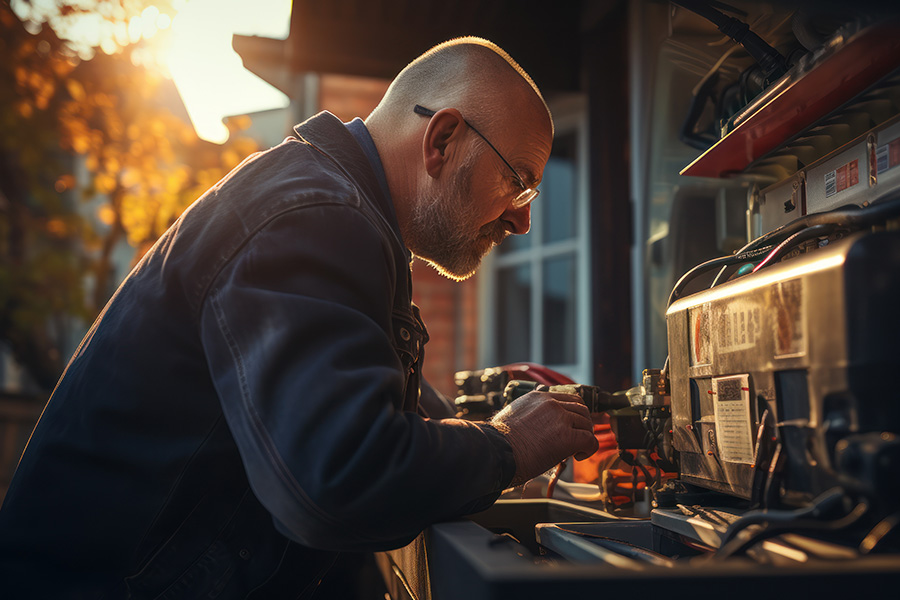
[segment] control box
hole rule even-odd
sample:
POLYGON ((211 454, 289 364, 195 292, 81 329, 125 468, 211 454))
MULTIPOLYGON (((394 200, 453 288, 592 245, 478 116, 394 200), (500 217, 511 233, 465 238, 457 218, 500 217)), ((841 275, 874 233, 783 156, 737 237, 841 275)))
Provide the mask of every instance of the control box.
POLYGON ((671 397, 674 444, 679 453, 681 477, 686 482, 747 499, 755 499, 766 492, 789 504, 801 505, 848 478, 865 477, 858 465, 841 464, 852 459, 845 451, 868 432, 900 432, 900 395, 891 383, 900 366, 900 231, 856 234, 749 275, 676 301, 667 312, 671 397))

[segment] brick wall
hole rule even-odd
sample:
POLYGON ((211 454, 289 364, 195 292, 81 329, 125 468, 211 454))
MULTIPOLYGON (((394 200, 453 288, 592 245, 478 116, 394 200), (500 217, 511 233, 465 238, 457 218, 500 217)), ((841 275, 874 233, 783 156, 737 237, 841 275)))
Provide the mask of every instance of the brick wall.
POLYGON ((319 109, 328 110, 342 120, 346 122, 358 117, 365 119, 378 103, 386 91, 390 83, 388 80, 380 79, 327 74, 322 74, 319 78, 319 109))
POLYGON ((430 340, 426 348, 424 375, 431 385, 452 399, 457 394, 453 376, 457 370, 477 368, 477 342, 478 338, 477 303, 477 276, 463 282, 454 282, 442 276, 424 262, 416 260, 413 266, 413 300, 420 308, 422 317, 428 328, 430 340))

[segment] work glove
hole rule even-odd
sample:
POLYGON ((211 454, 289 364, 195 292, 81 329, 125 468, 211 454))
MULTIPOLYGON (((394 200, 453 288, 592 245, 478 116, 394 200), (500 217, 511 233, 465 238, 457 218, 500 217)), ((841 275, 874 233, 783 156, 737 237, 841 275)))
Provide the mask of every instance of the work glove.
POLYGON ((492 418, 490 423, 507 438, 512 448, 517 470, 510 485, 519 485, 541 474, 573 454, 577 460, 584 460, 598 450, 598 442, 593 433, 593 425, 588 409, 578 396, 568 394, 533 391, 512 402, 492 418))

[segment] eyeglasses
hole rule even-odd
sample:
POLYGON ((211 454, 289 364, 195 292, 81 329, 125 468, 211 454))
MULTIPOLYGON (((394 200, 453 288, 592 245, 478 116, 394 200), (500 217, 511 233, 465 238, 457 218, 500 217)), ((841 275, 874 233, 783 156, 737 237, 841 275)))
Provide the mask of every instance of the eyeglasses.
MULTIPOLYGON (((516 210, 524 207, 531 203, 539 194, 540 190, 529 187, 518 173, 487 138, 476 129, 473 125, 463 118, 463 120, 478 136, 482 138, 512 172, 516 179, 517 183, 521 190, 512 201, 512 205, 516 210)), ((424 107, 420 105, 415 105, 414 112, 423 116, 430 117, 436 114, 436 111, 424 107)))

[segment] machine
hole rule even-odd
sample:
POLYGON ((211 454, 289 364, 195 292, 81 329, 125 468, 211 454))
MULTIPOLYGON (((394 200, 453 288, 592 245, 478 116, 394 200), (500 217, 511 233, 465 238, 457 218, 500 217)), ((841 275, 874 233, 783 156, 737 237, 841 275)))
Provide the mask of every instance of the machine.
POLYGON ((692 598, 702 594, 826 597, 900 594, 900 396, 892 382, 900 367, 900 30, 897 19, 833 15, 830 28, 801 13, 793 32, 803 44, 784 54, 761 40, 729 7, 713 2, 683 1, 672 4, 707 18, 754 57, 750 67, 715 70, 698 86, 681 131, 682 140, 703 152, 681 172, 683 176, 730 177, 746 192, 746 237, 733 252, 691 267, 675 284, 665 308, 668 354, 665 364, 646 369, 637 387, 609 392, 575 382, 534 365, 509 365, 458 374, 460 417, 483 418, 538 384, 580 394, 595 416, 595 433, 602 445, 584 477, 566 465, 504 495, 493 508, 466 521, 435 525, 409 548, 379 555, 393 598, 568 598, 643 593, 692 598))

